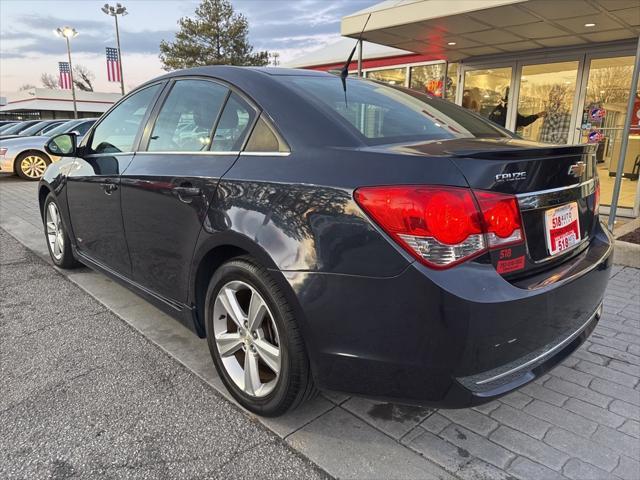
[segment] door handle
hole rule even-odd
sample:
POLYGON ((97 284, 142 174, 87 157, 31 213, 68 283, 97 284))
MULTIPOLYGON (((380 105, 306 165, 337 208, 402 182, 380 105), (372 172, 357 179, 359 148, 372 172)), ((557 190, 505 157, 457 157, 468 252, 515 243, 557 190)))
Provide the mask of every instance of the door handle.
POLYGON ((103 189, 105 194, 110 195, 115 191, 118 189, 118 185, 114 183, 110 183, 109 182, 105 183, 101 183, 100 185, 102 189, 103 189))
POLYGON ((185 184, 183 185, 174 187, 173 190, 178 197, 181 202, 187 203, 191 203, 192 199, 190 198, 199 196, 202 194, 202 190, 198 187, 194 187, 190 184, 185 184))

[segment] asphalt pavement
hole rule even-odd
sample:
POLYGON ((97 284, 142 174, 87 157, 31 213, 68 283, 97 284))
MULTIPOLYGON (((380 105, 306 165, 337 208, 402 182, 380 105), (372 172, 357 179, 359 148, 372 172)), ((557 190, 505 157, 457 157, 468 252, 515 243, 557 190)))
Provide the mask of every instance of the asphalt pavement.
POLYGON ((0 479, 77 478, 189 478, 322 479, 328 475, 234 405, 221 397, 217 392, 6 233, 0 228, 0 479))

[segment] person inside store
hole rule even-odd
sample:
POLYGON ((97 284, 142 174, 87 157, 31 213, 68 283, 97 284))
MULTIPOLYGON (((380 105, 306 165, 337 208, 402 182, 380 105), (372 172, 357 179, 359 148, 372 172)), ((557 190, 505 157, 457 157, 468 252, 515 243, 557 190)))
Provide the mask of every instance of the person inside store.
MULTIPOLYGON (((509 87, 506 87, 504 96, 491 112, 488 119, 505 128, 509 93, 509 87)), ((528 116, 517 113, 516 124, 516 129, 526 127, 533 123, 540 118, 544 117, 546 113, 545 110, 528 116)))
POLYGON ((479 114, 481 107, 481 94, 479 88, 473 87, 473 88, 464 90, 463 95, 462 102, 462 106, 467 109, 471 110, 479 114))
POLYGON ((539 136, 538 141, 543 143, 560 144, 567 144, 571 121, 571 115, 567 107, 568 86, 564 85, 553 85, 549 92, 548 100, 546 103, 546 112, 539 136))

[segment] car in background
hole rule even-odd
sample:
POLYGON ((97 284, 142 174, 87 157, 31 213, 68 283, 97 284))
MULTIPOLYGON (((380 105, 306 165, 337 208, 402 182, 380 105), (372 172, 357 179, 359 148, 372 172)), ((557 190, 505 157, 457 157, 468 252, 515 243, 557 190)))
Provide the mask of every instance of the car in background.
POLYGON ((46 132, 39 135, 13 137, 0 140, 0 173, 15 173, 23 179, 32 180, 39 180, 49 164, 59 158, 47 154, 44 149, 45 144, 51 136, 73 132, 81 139, 97 119, 91 118, 66 121, 55 126, 47 125, 46 132))
POLYGON ((489 402, 542 376, 582 345, 598 323, 612 263, 613 241, 597 217, 600 194, 594 145, 548 145, 530 142, 457 105, 413 90, 307 70, 213 66, 172 72, 137 88, 106 112, 80 143, 72 134, 52 137, 45 148, 63 158, 46 169, 37 194, 50 256, 56 266, 69 269, 79 261, 126 285, 206 338, 220 379, 243 407, 263 415, 279 415, 323 389, 402 402, 457 408, 489 402))
POLYGON ((5 130, 0 134, 0 141, 7 136, 12 136, 18 134, 18 135, 23 131, 28 128, 42 121, 43 120, 30 120, 26 121, 23 121, 11 126, 5 130))
POLYGON ((17 121, 15 120, 0 120, 0 127, 2 127, 6 125, 11 124, 17 123, 17 121))
POLYGON ((0 140, 5 140, 10 138, 34 136, 41 135, 61 124, 66 123, 69 119, 65 119, 59 120, 44 120, 36 123, 23 130, 19 133, 13 134, 3 134, 0 136, 0 140))
POLYGON ((22 122, 18 121, 7 121, 0 125, 0 134, 2 134, 2 132, 22 122))

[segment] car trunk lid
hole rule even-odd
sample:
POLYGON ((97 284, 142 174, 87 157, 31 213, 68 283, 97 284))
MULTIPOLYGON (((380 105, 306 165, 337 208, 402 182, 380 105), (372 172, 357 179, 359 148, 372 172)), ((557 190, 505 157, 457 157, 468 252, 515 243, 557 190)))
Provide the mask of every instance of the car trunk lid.
POLYGON ((518 139, 503 138, 499 139, 456 139, 412 145, 395 146, 394 148, 413 154, 445 156, 453 160, 474 190, 483 190, 517 195, 524 231, 524 244, 495 249, 490 252, 491 261, 500 273, 509 277, 516 277, 546 268, 574 256, 584 248, 592 235, 597 219, 595 191, 598 182, 597 177, 594 151, 592 145, 543 145, 518 139))

